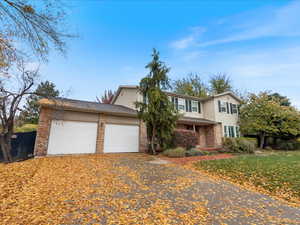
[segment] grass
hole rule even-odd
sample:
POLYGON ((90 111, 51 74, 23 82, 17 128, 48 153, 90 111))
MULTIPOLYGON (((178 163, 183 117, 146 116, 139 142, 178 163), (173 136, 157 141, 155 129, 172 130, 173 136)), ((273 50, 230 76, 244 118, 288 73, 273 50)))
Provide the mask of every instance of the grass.
POLYGON ((296 151, 292 152, 282 152, 259 156, 255 155, 245 155, 230 159, 197 162, 195 165, 198 169, 204 170, 240 184, 249 184, 256 187, 261 188, 269 193, 287 200, 300 203, 300 151, 296 151))
POLYGON ((20 127, 16 127, 14 131, 14 132, 18 133, 19 132, 23 132, 21 133, 25 132, 29 132, 34 131, 37 129, 37 124, 24 124, 24 125, 20 127))

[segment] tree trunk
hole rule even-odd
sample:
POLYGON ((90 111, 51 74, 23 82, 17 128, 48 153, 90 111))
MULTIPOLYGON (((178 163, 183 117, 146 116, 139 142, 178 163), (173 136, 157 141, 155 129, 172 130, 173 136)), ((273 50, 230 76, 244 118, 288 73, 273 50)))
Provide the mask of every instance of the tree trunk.
POLYGON ((265 134, 263 131, 260 135, 260 146, 259 146, 262 150, 264 148, 265 140, 265 134))
POLYGON ((156 155, 155 142, 155 129, 153 126, 152 130, 151 143, 151 148, 153 155, 156 155))
POLYGON ((11 149, 12 149, 11 144, 11 135, 6 134, 2 134, 1 136, 0 134, 0 142, 1 148, 3 155, 4 161, 7 162, 12 162, 11 149))

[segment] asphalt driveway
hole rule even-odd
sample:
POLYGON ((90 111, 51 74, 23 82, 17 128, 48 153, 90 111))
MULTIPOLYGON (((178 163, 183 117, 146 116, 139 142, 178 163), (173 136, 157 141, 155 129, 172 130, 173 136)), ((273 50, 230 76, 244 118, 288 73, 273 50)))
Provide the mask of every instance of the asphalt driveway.
POLYGON ((198 224, 300 224, 300 209, 288 205, 261 194, 245 190, 222 180, 214 180, 199 172, 195 172, 181 166, 172 164, 152 164, 153 157, 141 154, 127 154, 125 155, 100 155, 44 158, 31 160, 31 163, 37 165, 35 174, 22 188, 17 194, 11 196, 1 202, 0 224, 9 224, 54 224, 198 224))

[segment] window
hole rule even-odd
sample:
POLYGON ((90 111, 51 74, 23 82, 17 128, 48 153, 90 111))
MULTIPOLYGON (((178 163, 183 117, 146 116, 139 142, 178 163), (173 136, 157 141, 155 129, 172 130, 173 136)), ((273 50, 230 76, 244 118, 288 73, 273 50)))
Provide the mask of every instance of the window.
POLYGON ((183 111, 185 111, 185 100, 181 98, 178 98, 178 110, 183 111))
POLYGON ((237 105, 236 104, 232 104, 231 113, 233 114, 237 114, 238 113, 237 109, 237 105))
POLYGON ((192 104, 191 100, 185 100, 186 106, 186 112, 192 112, 192 104))
POLYGON ((234 126, 230 126, 231 133, 230 131, 231 135, 232 138, 237 137, 235 135, 235 131, 234 126))
POLYGON ((228 137, 232 137, 231 128, 231 126, 228 126, 228 137))
POLYGON ((226 112, 226 102, 221 102, 221 112, 226 112))
POLYGON ((192 112, 199 112, 198 109, 198 105, 199 107, 198 102, 199 101, 194 101, 193 99, 192 104, 192 112))
POLYGON ((227 137, 233 138, 237 137, 237 134, 235 129, 237 128, 233 126, 224 126, 224 136, 227 137))
POLYGON ((231 129, 232 129, 232 137, 236 137, 235 127, 233 125, 231 129))
POLYGON ((173 105, 174 105, 175 109, 178 110, 178 98, 173 96, 172 96, 171 100, 173 105))
POLYGON ((224 126, 224 137, 228 137, 227 128, 227 126, 224 126))

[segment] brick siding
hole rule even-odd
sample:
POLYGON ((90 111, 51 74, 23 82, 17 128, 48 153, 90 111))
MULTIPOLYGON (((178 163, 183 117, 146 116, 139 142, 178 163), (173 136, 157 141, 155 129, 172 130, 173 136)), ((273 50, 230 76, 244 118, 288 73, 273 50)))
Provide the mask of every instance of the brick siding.
POLYGON ((48 108, 44 108, 42 107, 40 111, 39 124, 38 124, 36 141, 35 146, 34 155, 37 156, 44 156, 47 154, 48 142, 50 131, 51 122, 53 113, 53 110, 48 108))

